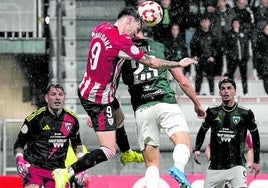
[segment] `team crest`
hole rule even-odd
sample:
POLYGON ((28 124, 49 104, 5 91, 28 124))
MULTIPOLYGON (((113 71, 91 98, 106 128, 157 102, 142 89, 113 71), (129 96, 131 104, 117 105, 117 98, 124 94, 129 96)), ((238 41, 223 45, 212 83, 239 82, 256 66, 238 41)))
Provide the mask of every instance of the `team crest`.
POLYGON ((71 127, 71 123, 65 123, 65 127, 67 131, 70 131, 71 127))
POLYGON ((234 116, 233 115, 232 120, 234 124, 238 124, 240 121, 240 117, 238 116, 234 116))

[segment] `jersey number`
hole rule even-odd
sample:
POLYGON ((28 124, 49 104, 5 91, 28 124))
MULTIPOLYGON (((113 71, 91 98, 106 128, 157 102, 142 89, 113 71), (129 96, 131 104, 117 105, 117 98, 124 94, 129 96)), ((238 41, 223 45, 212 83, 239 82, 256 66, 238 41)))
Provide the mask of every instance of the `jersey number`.
POLYGON ((93 46, 91 50, 91 56, 90 60, 91 70, 95 70, 97 67, 97 65, 98 63, 101 50, 101 44, 98 42, 96 42, 93 46))
POLYGON ((142 64, 138 63, 135 62, 137 61, 132 60, 131 63, 132 68, 138 68, 133 72, 134 80, 134 84, 140 83, 147 80, 150 80, 151 78, 158 77, 158 71, 159 70, 148 67, 146 67, 142 64))

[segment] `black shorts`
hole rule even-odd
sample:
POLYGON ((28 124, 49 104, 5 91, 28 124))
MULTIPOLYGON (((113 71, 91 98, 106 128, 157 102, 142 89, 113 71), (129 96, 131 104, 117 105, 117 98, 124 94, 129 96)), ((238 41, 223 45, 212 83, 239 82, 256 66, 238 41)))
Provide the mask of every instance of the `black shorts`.
POLYGON ((80 100, 83 107, 87 113, 91 118, 92 123, 95 131, 111 131, 116 129, 116 125, 115 112, 120 106, 117 99, 115 97, 115 99, 112 103, 106 104, 97 104, 90 101, 86 100, 82 97, 81 96, 79 92, 78 91, 78 95, 80 100))

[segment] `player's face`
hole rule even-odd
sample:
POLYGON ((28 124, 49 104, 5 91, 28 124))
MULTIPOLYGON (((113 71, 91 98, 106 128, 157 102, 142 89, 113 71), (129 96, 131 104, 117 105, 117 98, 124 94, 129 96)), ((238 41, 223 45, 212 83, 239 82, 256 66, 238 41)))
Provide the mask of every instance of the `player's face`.
POLYGON ((62 109, 64 104, 65 96, 64 92, 61 90, 63 89, 51 87, 47 94, 45 95, 45 99, 48 105, 48 107, 54 111, 58 111, 62 109))
POLYGON ((223 83, 220 87, 219 93, 222 99, 222 102, 233 102, 234 100, 235 94, 236 96, 236 90, 232 84, 230 83, 223 83))
POLYGON ((131 20, 130 18, 129 24, 127 26, 126 30, 126 34, 130 36, 132 38, 136 37, 135 36, 135 34, 136 36, 139 30, 140 30, 142 26, 140 22, 141 21, 138 21, 133 18, 131 20))

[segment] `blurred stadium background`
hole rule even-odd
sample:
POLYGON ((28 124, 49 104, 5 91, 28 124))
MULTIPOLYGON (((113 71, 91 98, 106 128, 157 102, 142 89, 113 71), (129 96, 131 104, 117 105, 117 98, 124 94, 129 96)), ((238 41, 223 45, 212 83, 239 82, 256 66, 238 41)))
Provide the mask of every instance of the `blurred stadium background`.
MULTIPOLYGON (((86 61, 88 44, 92 27, 103 21, 114 22, 118 12, 126 3, 122 0, 16 0, 0 0, 0 79, 1 83, 0 102, 0 142, 1 146, 0 159, 1 175, 16 174, 12 148, 19 129, 25 116, 44 104, 42 92, 49 81, 62 83, 65 88, 67 96, 66 101, 66 107, 76 112, 80 118, 82 139, 89 150, 97 148, 98 144, 93 130, 85 126, 85 122, 87 117, 78 100, 76 93, 78 85, 83 76, 86 61)), ((240 79, 237 75, 238 93, 237 100, 254 111, 259 127, 261 138, 261 173, 268 173, 268 130, 267 125, 268 121, 267 114, 268 96, 266 96, 261 81, 256 76, 251 63, 249 63, 249 95, 241 96, 242 88, 240 79)), ((91 175, 120 174, 143 174, 145 169, 144 164, 132 164, 123 166, 118 159, 95 166, 87 172, 91 175)), ((135 124, 127 90, 121 83, 117 94, 123 110, 126 116, 125 126, 133 149, 138 149, 136 138, 135 124)), ((190 127, 192 143, 202 121, 196 118, 192 103, 176 88, 178 95, 178 101, 184 111, 190 127)), ((172 165, 172 145, 163 133, 161 144, 162 155, 161 173, 167 174, 167 168, 172 165)), ((186 173, 197 174, 205 174, 208 162, 202 157, 202 165, 195 165, 192 158, 186 168, 186 173)), ((201 100, 205 107, 219 103, 221 99, 217 96, 200 96, 201 100)), ((189 6, 199 1, 185 1, 184 8, 189 6)), ((201 91, 206 92, 208 88, 206 80, 201 91)), ((194 71, 189 78, 194 85, 194 71)), ((186 32, 186 38, 191 36, 192 32, 190 30, 186 32)), ((207 134, 206 142, 203 146, 208 142, 209 134, 207 134)))

